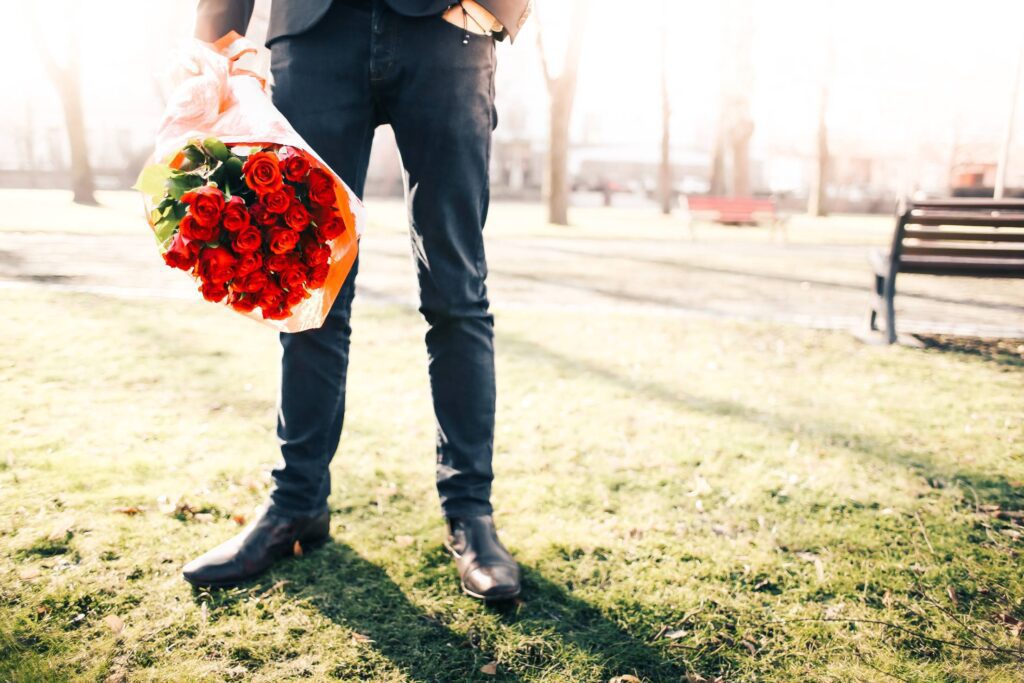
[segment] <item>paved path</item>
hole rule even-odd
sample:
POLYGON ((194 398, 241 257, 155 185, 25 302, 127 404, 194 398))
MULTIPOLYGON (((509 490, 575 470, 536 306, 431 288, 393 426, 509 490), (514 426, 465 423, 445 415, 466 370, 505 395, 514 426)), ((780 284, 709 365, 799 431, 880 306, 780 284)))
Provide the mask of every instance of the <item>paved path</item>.
MULTIPOLYGON (((596 312, 623 310, 653 315, 761 320, 832 329, 864 329, 871 277, 865 256, 868 245, 781 244, 645 238, 633 240, 562 237, 518 237, 499 235, 488 238, 491 298, 497 308, 578 309, 596 312)), ((145 234, 77 234, 0 231, 0 288, 39 287, 69 289, 123 297, 195 298, 192 283, 184 274, 166 268, 157 256, 151 238, 145 234)), ((991 281, 909 276, 901 279, 897 301, 902 331, 1024 338, 1024 281, 991 281)), ((416 295, 408 238, 394 231, 370 232, 363 241, 357 300, 363 305, 385 302, 415 305, 416 295)))

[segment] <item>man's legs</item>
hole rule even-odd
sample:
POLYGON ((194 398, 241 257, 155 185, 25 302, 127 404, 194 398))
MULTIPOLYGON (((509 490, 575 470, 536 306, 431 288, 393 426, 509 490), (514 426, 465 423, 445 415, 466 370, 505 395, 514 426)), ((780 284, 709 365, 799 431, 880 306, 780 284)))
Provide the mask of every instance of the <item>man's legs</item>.
MULTIPOLYGON (((322 328, 295 334, 282 334, 282 381, 277 430, 284 462, 273 473, 275 485, 268 510, 250 523, 238 536, 208 551, 183 567, 184 579, 197 586, 232 586, 258 575, 277 560, 292 553, 296 542, 307 548, 328 539, 330 518, 326 507, 330 489, 328 467, 339 441, 342 426, 350 332, 350 316, 356 270, 354 266, 322 328)), ((272 47, 272 70, 276 83, 273 100, 295 128, 356 193, 362 193, 372 138, 378 119, 368 80, 370 13, 337 0, 320 23, 306 33, 277 41, 272 47)))
MULTIPOLYGON (((319 153, 359 197, 362 193, 373 134, 378 121, 367 78, 369 54, 370 13, 337 2, 311 31, 275 43, 272 47, 272 71, 275 79, 274 102, 301 136, 319 153)), ((309 516, 325 511, 331 488, 328 466, 338 446, 345 409, 345 388, 351 327, 350 318, 357 269, 355 265, 322 327, 299 333, 282 333, 282 380, 277 429, 283 460, 273 472, 274 488, 271 494, 272 510, 291 516, 309 516)))
POLYGON ((413 251, 417 268, 422 312, 430 327, 426 335, 432 393, 437 426, 437 486, 443 510, 448 518, 489 515, 495 411, 493 327, 485 284, 487 272, 482 233, 489 199, 488 171, 492 131, 497 119, 493 108, 494 42, 488 37, 473 34, 464 44, 465 32, 437 17, 417 19, 400 17, 384 10, 385 34, 394 30, 393 54, 393 68, 378 73, 382 106, 392 124, 403 163, 413 251))

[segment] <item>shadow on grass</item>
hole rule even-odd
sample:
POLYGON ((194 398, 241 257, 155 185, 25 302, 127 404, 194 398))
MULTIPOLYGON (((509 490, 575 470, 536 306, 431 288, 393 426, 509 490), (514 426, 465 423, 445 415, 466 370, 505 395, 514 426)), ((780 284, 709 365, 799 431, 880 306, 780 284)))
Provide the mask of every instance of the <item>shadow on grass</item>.
MULTIPOLYGON (((543 577, 536 569, 524 568, 523 601, 487 604, 459 595, 442 602, 437 614, 429 614, 409 600, 404 591, 380 568, 343 543, 330 542, 298 561, 285 561, 243 590, 211 594, 197 589, 192 594, 197 601, 209 600, 215 609, 230 607, 235 603, 280 588, 288 599, 308 604, 333 622, 374 641, 367 644, 411 680, 425 682, 518 680, 525 672, 554 672, 566 669, 600 671, 600 680, 631 673, 649 681, 683 681, 686 672, 650 645, 633 637, 588 603, 570 594, 565 588, 543 577), (480 668, 496 658, 491 646, 500 646, 504 653, 496 676, 480 673, 480 668), (463 635, 441 621, 449 613, 471 623, 463 635)), ((428 592, 458 591, 455 570, 443 548, 437 547, 423 555, 417 584, 428 592)), ((339 661, 332 674, 345 680, 363 680, 383 674, 370 656, 356 661, 339 661)))
POLYGON ((1020 369, 1024 369, 1024 340, 986 339, 934 334, 917 334, 916 337, 924 344, 926 348, 957 355, 980 358, 988 362, 1020 369))
MULTIPOLYGON (((868 293, 870 286, 870 270, 867 265, 867 259, 864 259, 865 284, 861 285, 746 269, 704 265, 685 261, 610 252, 597 252, 540 244, 534 248, 581 257, 624 261, 647 265, 656 265, 686 271, 702 272, 719 275, 734 276, 750 279, 801 285, 805 283, 815 286, 868 293)), ((900 296, 943 304, 962 305, 985 309, 1019 313, 1024 312, 1024 307, 1018 305, 986 302, 973 299, 952 298, 917 292, 901 292, 900 296)), ((790 245, 780 248, 784 251, 815 250, 816 246, 790 245)))
MULTIPOLYGON (((674 407, 722 417, 729 417, 764 426, 773 431, 788 435, 798 433, 797 420, 734 400, 711 398, 690 393, 656 380, 631 378, 604 365, 559 352, 519 335, 504 331, 501 340, 502 351, 535 361, 542 360, 563 371, 597 378, 627 391, 674 407)), ((930 454, 895 446, 885 440, 861 432, 852 434, 848 428, 836 422, 818 419, 813 421, 799 420, 799 429, 805 433, 823 438, 832 444, 886 463, 903 465, 916 472, 937 489, 950 482, 962 484, 972 492, 972 499, 964 503, 998 504, 1005 509, 1021 509, 1024 505, 1024 490, 1017 487, 1005 476, 986 471, 954 470, 936 464, 930 454)))

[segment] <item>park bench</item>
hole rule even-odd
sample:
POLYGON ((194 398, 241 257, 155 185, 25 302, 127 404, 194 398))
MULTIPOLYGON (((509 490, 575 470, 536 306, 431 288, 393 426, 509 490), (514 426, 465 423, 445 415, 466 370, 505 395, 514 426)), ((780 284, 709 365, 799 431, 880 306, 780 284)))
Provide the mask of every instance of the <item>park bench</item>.
POLYGON ((898 205, 895 229, 890 249, 873 251, 870 258, 874 273, 875 291, 869 321, 871 330, 877 330, 877 317, 885 312, 887 342, 891 344, 897 340, 894 305, 896 275, 900 273, 987 278, 1024 278, 1024 200, 956 199, 916 201, 905 199, 898 205))
POLYGON ((697 220, 711 221, 726 225, 756 225, 767 224, 773 231, 783 224, 776 211, 775 202, 771 199, 762 199, 751 197, 737 197, 692 195, 680 197, 682 208, 688 218, 688 226, 693 237, 693 223, 697 220))

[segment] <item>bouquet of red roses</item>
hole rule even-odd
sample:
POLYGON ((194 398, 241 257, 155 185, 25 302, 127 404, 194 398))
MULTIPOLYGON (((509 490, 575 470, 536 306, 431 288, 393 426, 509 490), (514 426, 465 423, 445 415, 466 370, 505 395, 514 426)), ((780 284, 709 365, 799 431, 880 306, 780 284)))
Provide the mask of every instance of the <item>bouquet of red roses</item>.
POLYGON ((202 44, 194 68, 179 82, 158 135, 157 152, 165 154, 165 161, 145 167, 136 186, 146 197, 147 216, 167 265, 189 272, 198 280, 200 293, 209 301, 221 303, 284 331, 299 331, 321 326, 355 259, 358 232, 362 218, 361 205, 339 178, 313 153, 269 101, 263 80, 236 65, 240 57, 253 49, 235 33, 212 45, 202 44), (216 107, 196 107, 196 100, 218 103, 216 107))

